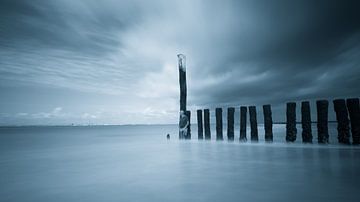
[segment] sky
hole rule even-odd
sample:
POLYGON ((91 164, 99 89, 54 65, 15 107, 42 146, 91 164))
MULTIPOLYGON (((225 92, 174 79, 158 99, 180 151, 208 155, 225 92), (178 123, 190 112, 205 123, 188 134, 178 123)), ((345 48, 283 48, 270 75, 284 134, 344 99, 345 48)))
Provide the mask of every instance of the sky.
POLYGON ((256 105, 260 116, 263 104, 271 104, 275 121, 285 121, 285 102, 310 100, 313 106, 316 99, 327 99, 331 102, 329 110, 332 114, 331 100, 335 98, 359 97, 360 91, 360 3, 356 0, 292 0, 211 0, 75 0, 1 0, 0 7, 0 125, 121 124, 178 123, 179 93, 177 54, 182 53, 187 57, 188 108, 193 111, 192 120, 196 122, 194 115, 196 109, 223 107, 225 112, 228 106, 238 107, 256 105))

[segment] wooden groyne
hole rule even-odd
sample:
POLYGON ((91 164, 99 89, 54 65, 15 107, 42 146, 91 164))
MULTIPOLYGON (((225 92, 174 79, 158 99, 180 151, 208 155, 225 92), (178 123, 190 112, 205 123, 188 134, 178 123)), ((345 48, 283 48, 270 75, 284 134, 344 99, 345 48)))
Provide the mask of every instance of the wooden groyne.
MULTIPOLYGON (((296 121, 296 102, 290 102, 286 103, 286 133, 285 140, 288 142, 294 142, 297 137, 297 129, 296 124, 300 123, 302 131, 302 143, 313 143, 313 136, 311 126, 312 123, 316 123, 317 133, 317 142, 320 144, 328 144, 329 142, 328 120, 329 108, 329 100, 316 100, 316 113, 317 117, 316 122, 312 122, 311 117, 310 101, 301 101, 301 122, 296 121)), ((342 144, 360 144, 360 111, 359 98, 351 98, 349 99, 337 99, 333 100, 334 110, 336 117, 338 136, 338 142, 342 144)), ((259 142, 258 131, 256 106, 241 106, 239 109, 239 118, 238 123, 240 123, 239 139, 242 143, 247 141, 247 133, 246 129, 247 125, 247 114, 249 114, 250 130, 250 140, 253 142, 259 142)), ((264 121, 264 138, 266 142, 273 142, 273 125, 271 105, 262 105, 264 121)), ((198 127, 199 134, 203 129, 202 119, 204 120, 205 132, 205 139, 211 139, 210 126, 210 109, 204 109, 204 117, 202 117, 202 110, 197 110, 198 114, 198 127)), ((235 107, 227 107, 227 139, 233 141, 235 137, 235 107)), ((223 108, 215 108, 216 128, 216 140, 223 140, 223 108)), ((202 139, 202 135, 198 135, 198 139, 202 139)))
MULTIPOLYGON (((334 111, 336 115, 337 128, 338 134, 338 142, 342 144, 360 144, 360 111, 359 98, 351 98, 347 99, 337 99, 333 100, 334 111)), ((180 95, 179 130, 179 139, 191 139, 190 121, 191 113, 186 107, 187 92, 186 77, 186 59, 184 55, 178 54, 179 73, 180 95)), ((243 142, 247 141, 247 114, 249 114, 250 132, 250 139, 253 143, 259 141, 258 131, 257 112, 256 106, 240 106, 239 121, 240 125, 239 140, 243 142)), ((316 110, 317 142, 321 144, 325 144, 329 143, 328 119, 329 109, 329 100, 316 100, 316 110)), ((303 143, 313 143, 313 133, 311 125, 312 124, 310 102, 308 101, 301 101, 301 125, 302 131, 301 135, 303 143)), ((297 138, 296 102, 288 102, 286 105, 286 133, 285 138, 286 142, 295 142, 297 138)), ((211 140, 210 109, 196 109, 198 132, 198 139, 211 140)), ((273 142, 273 126, 272 109, 270 103, 262 106, 264 121, 264 138, 266 142, 273 142)), ((235 107, 227 107, 227 139, 231 141, 235 140, 235 107)), ((219 107, 215 109, 216 140, 223 140, 223 109, 219 107)))

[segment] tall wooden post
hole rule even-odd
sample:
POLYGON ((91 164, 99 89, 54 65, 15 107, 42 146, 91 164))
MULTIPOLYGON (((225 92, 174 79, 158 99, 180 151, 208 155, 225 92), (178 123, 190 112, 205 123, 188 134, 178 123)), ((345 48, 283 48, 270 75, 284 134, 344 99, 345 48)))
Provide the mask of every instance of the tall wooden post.
POLYGON ((197 110, 197 117, 198 133, 198 139, 203 139, 203 123, 202 114, 202 110, 197 110))
POLYGON ((185 55, 179 53, 178 58, 179 75, 180 93, 180 108, 179 129, 179 139, 190 139, 191 135, 190 134, 190 119, 189 114, 186 109, 187 92, 186 77, 186 59, 185 55))
POLYGON ((312 137, 311 120, 310 103, 307 101, 303 101, 301 104, 301 114, 302 132, 302 141, 305 143, 312 143, 312 137))
POLYGON ((263 105, 264 122, 265 136, 265 141, 268 142, 272 142, 273 140, 273 136, 272 123, 273 125, 272 116, 271 105, 263 105))
POLYGON ((317 121, 318 139, 318 143, 329 143, 328 124, 328 106, 329 104, 327 100, 319 100, 316 102, 317 108, 317 121))
POLYGON ((216 108, 216 115, 215 113, 216 117, 216 140, 223 140, 223 129, 222 112, 222 108, 216 108))
POLYGON ((243 106, 241 106, 240 109, 240 137, 240 141, 245 141, 243 142, 247 141, 246 135, 247 115, 247 107, 243 106))
POLYGON ((286 117, 286 141, 289 142, 294 142, 296 139, 297 130, 296 125, 296 103, 294 102, 289 102, 288 104, 287 102, 286 117))
POLYGON ((211 139, 210 121, 210 113, 209 109, 204 109, 204 123, 205 139, 207 140, 211 139))
POLYGON ((254 142, 258 142, 258 136, 257 119, 256 106, 249 106, 250 125, 251 129, 251 141, 254 142))
POLYGON ((235 108, 231 107, 230 106, 227 110, 227 136, 228 140, 229 140, 233 141, 234 139, 234 118, 235 108))
POLYGON ((353 143, 357 145, 360 144, 360 113, 359 98, 352 98, 346 100, 350 118, 351 128, 352 137, 353 143))

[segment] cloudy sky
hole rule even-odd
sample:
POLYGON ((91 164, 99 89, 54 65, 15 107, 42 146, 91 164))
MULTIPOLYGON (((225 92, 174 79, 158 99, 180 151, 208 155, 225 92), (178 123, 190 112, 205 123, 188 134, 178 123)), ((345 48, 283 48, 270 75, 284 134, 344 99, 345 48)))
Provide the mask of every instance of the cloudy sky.
POLYGON ((0 7, 0 125, 45 124, 123 124, 146 123, 177 123, 179 98, 177 54, 184 53, 187 57, 188 95, 188 105, 190 109, 248 105, 272 104, 275 121, 283 121, 286 101, 329 99, 341 97, 358 97, 360 93, 360 3, 356 0, 339 1, 287 0, 212 0, 46 0, 1 0, 0 7))

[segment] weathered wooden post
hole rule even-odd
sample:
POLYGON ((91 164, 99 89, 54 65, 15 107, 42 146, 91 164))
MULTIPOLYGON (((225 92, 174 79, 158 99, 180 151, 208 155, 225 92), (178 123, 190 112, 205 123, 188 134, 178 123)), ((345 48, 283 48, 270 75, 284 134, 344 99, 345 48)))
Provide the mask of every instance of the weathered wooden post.
POLYGON ((256 142, 258 141, 258 134, 257 123, 256 106, 249 106, 250 125, 251 129, 251 141, 256 142))
POLYGON ((203 123, 202 114, 202 110, 197 110, 197 117, 198 133, 198 139, 203 139, 203 123))
POLYGON ((272 142, 273 140, 273 131, 272 129, 273 125, 272 116, 271 105, 263 105, 264 123, 265 137, 265 141, 268 142, 272 142))
POLYGON ((204 109, 204 123, 205 139, 207 140, 211 139, 210 121, 210 113, 209 109, 204 109))
POLYGON ((216 140, 223 140, 223 129, 222 112, 222 108, 216 108, 216 140))
POLYGON ((189 114, 186 109, 187 90, 186 79, 186 59, 185 55, 181 54, 178 54, 178 60, 179 74, 180 94, 180 108, 179 129, 179 139, 190 139, 191 135, 190 134, 190 119, 189 114))
POLYGON ((360 144, 360 113, 359 98, 352 98, 346 100, 349 113, 351 126, 351 130, 353 142, 353 144, 357 144, 356 145, 360 144))
POLYGON ((317 102, 316 100, 317 110, 317 121, 318 139, 318 143, 329 143, 328 124, 328 106, 329 104, 327 100, 318 100, 317 102))
POLYGON ((240 109, 240 137, 240 141, 247 141, 246 135, 247 115, 247 107, 243 106, 241 106, 240 109))
POLYGON ((338 137, 338 142, 341 143, 346 144, 350 144, 350 136, 349 117, 345 99, 335 99, 334 101, 333 99, 334 110, 336 114, 337 123, 338 137))
POLYGON ((294 102, 289 102, 287 103, 286 116, 286 141, 289 142, 294 142, 296 139, 297 130, 296 125, 296 103, 294 102))
POLYGON ((302 141, 305 143, 312 143, 312 137, 311 120, 310 103, 307 101, 303 101, 301 104, 301 114, 302 132, 302 141))
POLYGON ((187 134, 185 137, 185 139, 191 139, 191 111, 187 110, 185 114, 188 118, 188 121, 187 134))
POLYGON ((227 110, 227 136, 228 140, 229 140, 233 141, 234 139, 234 118, 235 108, 233 107, 229 107, 227 110))

